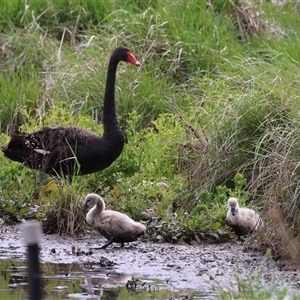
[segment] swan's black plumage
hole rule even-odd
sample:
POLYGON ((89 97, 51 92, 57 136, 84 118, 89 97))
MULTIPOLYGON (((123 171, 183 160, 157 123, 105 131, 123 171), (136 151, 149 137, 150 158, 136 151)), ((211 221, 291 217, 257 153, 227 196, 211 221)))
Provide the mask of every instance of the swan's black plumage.
POLYGON ((118 157, 121 153, 124 145, 124 135, 119 125, 116 114, 115 101, 115 85, 117 66, 120 61, 125 61, 140 66, 140 64, 129 50, 123 46, 115 49, 110 58, 108 67, 104 99, 103 114, 103 122, 104 130, 103 137, 81 128, 61 126, 53 127, 45 127, 38 131, 31 133, 25 133, 17 131, 13 134, 9 143, 1 149, 5 156, 14 161, 17 161, 30 168, 40 170, 48 174, 57 176, 66 175, 71 176, 76 173, 74 167, 78 167, 78 174, 83 175, 93 173, 106 168, 112 164, 118 157))

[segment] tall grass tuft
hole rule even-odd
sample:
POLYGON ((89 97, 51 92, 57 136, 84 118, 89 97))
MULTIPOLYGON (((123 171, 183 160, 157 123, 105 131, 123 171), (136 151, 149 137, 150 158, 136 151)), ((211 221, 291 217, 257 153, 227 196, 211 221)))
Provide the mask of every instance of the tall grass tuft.
POLYGON ((63 180, 60 181, 52 180, 42 186, 39 191, 40 203, 47 208, 42 218, 43 230, 46 233, 53 233, 68 234, 73 236, 83 231, 86 227, 85 220, 84 222, 85 217, 82 211, 83 199, 79 195, 83 196, 80 192, 80 188, 79 181, 73 180, 71 184, 63 180))

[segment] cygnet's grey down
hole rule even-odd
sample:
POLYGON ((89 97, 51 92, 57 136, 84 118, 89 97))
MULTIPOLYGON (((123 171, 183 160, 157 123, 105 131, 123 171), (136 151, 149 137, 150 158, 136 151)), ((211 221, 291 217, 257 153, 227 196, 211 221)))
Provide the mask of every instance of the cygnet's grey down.
POLYGON ((227 224, 231 227, 238 237, 239 241, 242 236, 250 234, 256 231, 261 224, 262 226, 262 221, 259 216, 258 213, 251 209, 244 207, 239 207, 238 199, 233 197, 228 199, 228 210, 226 218, 227 224))
POLYGON ((124 214, 117 211, 109 210, 105 210, 105 203, 103 199, 97 194, 92 193, 87 195, 85 199, 85 203, 83 208, 84 212, 88 207, 92 207, 86 215, 86 219, 87 223, 99 231, 108 241, 107 243, 100 247, 100 249, 104 249, 114 242, 117 243, 121 243, 121 247, 124 247, 124 242, 129 242, 136 241, 138 237, 139 237, 145 233, 146 229, 144 225, 140 223, 135 221, 128 216, 124 214))

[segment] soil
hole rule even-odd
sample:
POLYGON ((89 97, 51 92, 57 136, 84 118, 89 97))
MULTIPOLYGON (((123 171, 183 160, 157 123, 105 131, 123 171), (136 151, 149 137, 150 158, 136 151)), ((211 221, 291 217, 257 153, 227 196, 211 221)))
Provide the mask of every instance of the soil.
MULTIPOLYGON (((53 235, 42 235, 40 241, 40 261, 52 263, 100 264, 114 270, 114 272, 126 274, 132 276, 163 280, 168 282, 169 287, 178 290, 192 289, 208 293, 214 293, 216 287, 233 290, 237 290, 236 279, 250 278, 251 274, 261 272, 263 281, 266 286, 273 284, 279 286, 285 285, 296 290, 300 285, 300 273, 297 268, 279 261, 275 262, 267 255, 258 251, 246 250, 244 245, 236 240, 227 243, 216 244, 179 245, 160 243, 154 243, 143 240, 126 244, 122 249, 118 244, 114 244, 105 249, 98 249, 106 241, 102 236, 90 234, 74 238, 52 234, 53 235)), ((13 260, 18 261, 26 259, 26 252, 21 225, 0 225, 0 260, 13 260)))

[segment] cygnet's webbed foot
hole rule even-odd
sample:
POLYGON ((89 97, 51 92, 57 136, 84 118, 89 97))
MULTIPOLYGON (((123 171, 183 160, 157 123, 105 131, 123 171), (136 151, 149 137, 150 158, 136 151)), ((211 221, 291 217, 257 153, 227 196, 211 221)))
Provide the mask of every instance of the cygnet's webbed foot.
POLYGON ((105 244, 100 247, 100 249, 105 249, 112 243, 109 242, 105 244))

